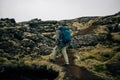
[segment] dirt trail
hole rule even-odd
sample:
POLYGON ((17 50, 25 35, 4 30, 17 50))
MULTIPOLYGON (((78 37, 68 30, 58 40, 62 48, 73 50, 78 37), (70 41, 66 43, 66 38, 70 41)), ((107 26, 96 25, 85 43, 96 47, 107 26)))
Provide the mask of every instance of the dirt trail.
MULTIPOLYGON (((76 80, 102 80, 100 77, 96 76, 91 72, 89 71, 84 67, 80 67, 76 65, 75 64, 74 62, 75 58, 74 54, 70 51, 69 50, 67 51, 70 63, 70 65, 69 66, 65 66, 66 70, 71 73, 72 76, 76 78, 76 80)), ((57 57, 57 61, 56 64, 61 65, 65 63, 63 56, 62 56, 58 58, 57 57)))

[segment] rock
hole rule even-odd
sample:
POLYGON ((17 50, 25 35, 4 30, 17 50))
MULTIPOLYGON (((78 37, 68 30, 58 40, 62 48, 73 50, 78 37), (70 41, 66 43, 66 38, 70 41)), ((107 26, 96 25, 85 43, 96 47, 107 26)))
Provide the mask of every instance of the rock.
POLYGON ((18 46, 20 46, 20 42, 17 42, 13 40, 10 40, 6 41, 0 42, 0 46, 1 44, 0 49, 3 49, 6 53, 19 54, 17 53, 21 52, 21 48, 18 46))
POLYGON ((14 33, 14 37, 19 40, 22 40, 23 38, 23 31, 19 30, 18 30, 14 33))
POLYGON ((120 73, 120 60, 119 62, 109 63, 111 64, 106 64, 107 70, 113 74, 111 75, 119 75, 120 73))
POLYGON ((112 32, 119 32, 120 30, 120 26, 117 22, 116 24, 108 25, 107 24, 108 29, 112 32))
POLYGON ((0 35, 1 35, 0 38, 1 36, 0 40, 4 41, 5 40, 14 39, 14 32, 16 32, 16 29, 14 28, 2 28, 4 29, 0 29, 1 34, 0 35))
MULTIPOLYGON (((67 48, 73 48, 70 50, 73 50, 75 54, 79 54, 75 56, 75 57, 79 59, 77 63, 75 59, 76 64, 82 66, 78 63, 84 64, 85 62, 85 67, 88 66, 88 69, 92 70, 92 64, 97 64, 95 65, 104 64, 100 66, 98 66, 98 69, 102 67, 103 69, 103 65, 106 65, 104 69, 109 71, 99 70, 103 75, 99 75, 99 71, 97 75, 104 78, 104 74, 105 75, 107 75, 107 78, 104 79, 107 80, 116 80, 120 78, 119 76, 115 79, 110 79, 109 77, 114 75, 110 75, 108 76, 106 73, 106 72, 118 75, 120 74, 120 60, 118 55, 117 55, 120 50, 119 44, 120 42, 120 13, 114 15, 102 17, 83 17, 69 20, 53 21, 41 21, 41 19, 34 19, 29 21, 18 23, 16 23, 14 19, 8 19, 8 18, 0 20, 0 58, 4 57, 9 60, 10 60, 7 65, 13 66, 14 63, 18 62, 18 63, 14 65, 18 65, 21 64, 21 66, 28 65, 32 68, 33 68, 33 70, 41 66, 39 65, 44 63, 45 62, 40 62, 42 59, 47 61, 48 57, 48 56, 44 58, 40 56, 43 55, 48 55, 52 53, 52 48, 56 45, 55 40, 55 30, 60 24, 65 22, 71 30, 73 34, 71 42, 69 47, 67 48), (84 56, 84 52, 87 57, 86 60, 82 61, 81 56, 85 57, 84 56), (24 61, 23 57, 24 57, 27 56, 26 59, 28 61, 24 61), (97 47, 94 46, 97 44, 102 44, 97 47), (109 50, 113 55, 108 54, 109 50), (74 22, 77 22, 74 26, 73 25, 74 22), (116 61, 112 62, 112 60, 113 59, 116 61), (37 60, 36 57, 40 57, 37 60), (97 59, 101 57, 101 60, 97 59), (12 65, 9 63, 13 63, 12 65), (37 67, 34 66, 38 65, 37 67), (79 50, 78 51, 78 52, 75 51, 79 50), (33 63, 30 62, 34 61, 33 62, 33 63)), ((67 80, 70 80, 70 77, 71 76, 68 76, 63 79, 67 80)), ((55 68, 55 64, 54 66, 50 66, 49 68, 55 68)), ((91 78, 84 77, 85 80, 89 79, 91 78)), ((90 72, 88 75, 91 77, 90 72)), ((78 75, 79 77, 79 73, 75 73, 78 75)), ((77 80, 75 79, 71 79, 72 80, 77 80)), ((59 72, 62 76, 61 72, 59 72)), ((101 77, 100 79, 97 80, 101 80, 101 77)), ((57 69, 59 69, 58 66, 57 69)), ((20 69, 23 70, 23 68, 20 69)), ((90 79, 93 80, 93 79, 94 78, 90 79)))
POLYGON ((3 17, 0 21, 0 27, 2 27, 7 26, 7 27, 11 26, 15 26, 16 25, 16 21, 13 19, 4 18, 3 20, 3 17))
POLYGON ((35 42, 39 42, 40 40, 40 39, 37 34, 26 32, 24 32, 24 38, 27 38, 34 41, 35 42))
POLYGON ((39 46, 40 51, 39 54, 44 55, 49 55, 51 52, 52 50, 53 49, 44 44, 40 45, 39 46))
POLYGON ((31 47, 31 48, 35 46, 35 42, 29 39, 24 39, 21 41, 21 45, 25 47, 31 47))
POLYGON ((36 18, 31 20, 30 19, 29 23, 34 23, 41 22, 41 19, 36 18))
POLYGON ((42 35, 38 34, 38 36, 40 40, 39 42, 47 45, 51 47, 55 46, 55 41, 54 41, 49 38, 42 35))
POLYGON ((33 21, 31 22, 32 21, 28 22, 29 26, 33 28, 35 27, 42 26, 51 26, 57 24, 57 21, 33 21))
POLYGON ((95 34, 97 37, 98 41, 104 41, 108 39, 110 34, 110 33, 109 29, 105 26, 98 26, 97 29, 94 29, 95 34))
MULTIPOLYGON (((119 32, 119 14, 115 14, 115 15, 103 17, 84 17, 78 18, 71 20, 52 21, 43 21, 40 19, 38 19, 36 18, 29 21, 18 23, 16 24, 15 20, 14 19, 10 19, 6 18, 7 19, 1 19, 0 21, 0 25, 2 25, 0 29, 0 41, 3 42, 5 41, 7 44, 8 40, 12 40, 16 43, 20 43, 19 45, 15 46, 17 50, 22 50, 22 52, 30 51, 31 49, 31 52, 34 51, 38 53, 40 51, 38 50, 39 48, 41 52, 40 54, 45 52, 45 54, 49 53, 49 51, 47 51, 41 50, 45 47, 49 50, 53 48, 55 45, 55 38, 54 40, 55 32, 55 27, 56 29, 59 25, 59 23, 64 22, 69 25, 68 27, 72 26, 72 22, 76 21, 77 22, 81 24, 82 24, 83 27, 92 20, 92 23, 94 24, 88 25, 87 24, 88 29, 91 26, 95 25, 99 25, 91 28, 88 34, 87 31, 86 31, 84 35, 80 34, 82 35, 77 34, 78 33, 80 32, 76 27, 71 27, 73 32, 76 32, 74 33, 78 35, 72 37, 72 42, 71 40, 70 47, 73 48, 80 48, 82 46, 93 46, 102 41, 104 41, 108 40, 108 36, 109 37, 110 37, 109 39, 114 41, 115 40, 113 40, 115 36, 109 34, 112 32, 119 32), (96 35, 96 33, 91 33, 98 27, 97 34, 99 35, 96 35), (39 46, 39 44, 44 44, 41 46, 39 46), (30 47, 30 49, 25 49, 28 47, 30 47), (20 47, 21 46, 23 47, 20 47)), ((81 32, 84 31, 84 28, 81 31, 81 32)))
POLYGON ((99 41, 103 41, 103 42, 107 40, 108 36, 107 34, 99 34, 101 35, 97 36, 97 40, 99 41))
POLYGON ((13 45, 9 42, 5 41, 1 42, 0 41, 0 46, 1 44, 0 49, 6 49, 12 46, 13 45))
POLYGON ((97 37, 95 35, 91 34, 87 34, 85 35, 80 35, 73 37, 70 45, 71 46, 74 48, 78 48, 82 46, 95 45, 98 43, 97 37))

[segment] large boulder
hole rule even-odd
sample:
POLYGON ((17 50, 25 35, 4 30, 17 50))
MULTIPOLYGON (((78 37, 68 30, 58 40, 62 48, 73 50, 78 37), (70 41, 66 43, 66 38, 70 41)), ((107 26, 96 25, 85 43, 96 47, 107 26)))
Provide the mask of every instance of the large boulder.
POLYGON ((85 35, 80 35, 73 37, 71 42, 70 46, 74 48, 78 48, 82 46, 95 45, 98 43, 97 36, 96 36, 92 34, 87 34, 85 35))
POLYGON ((16 25, 16 21, 13 19, 5 18, 3 19, 4 18, 0 19, 0 27, 2 27, 7 26, 7 27, 11 26, 15 26, 16 25))

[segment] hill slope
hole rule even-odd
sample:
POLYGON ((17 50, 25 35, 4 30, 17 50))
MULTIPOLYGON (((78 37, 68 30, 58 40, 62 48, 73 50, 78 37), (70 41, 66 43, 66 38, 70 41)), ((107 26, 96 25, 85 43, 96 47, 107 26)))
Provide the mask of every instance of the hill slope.
POLYGON ((37 80, 42 79, 71 80, 79 80, 77 79, 86 80, 94 80, 92 79, 99 80, 119 80, 120 78, 119 73, 120 75, 120 21, 120 11, 118 14, 102 17, 83 17, 70 20, 54 21, 42 21, 39 19, 33 19, 29 21, 24 22, 16 23, 14 19, 8 19, 8 18, 0 20, 0 74, 1 74, 0 78, 4 80, 6 76, 11 77, 6 80, 10 80, 14 78, 13 75, 7 76, 11 73, 12 73, 10 69, 14 70, 12 71, 17 71, 16 77, 15 80, 19 75, 20 78, 18 79, 23 80, 32 79, 37 80), (67 22, 66 23, 71 30, 72 34, 72 39, 71 43, 68 48, 68 53, 70 58, 71 64, 75 63, 74 64, 73 66, 69 66, 68 68, 60 66, 60 64, 64 62, 64 59, 62 57, 58 58, 57 63, 55 64, 48 62, 49 57, 52 51, 52 49, 55 45, 55 29, 60 25, 58 24, 63 22, 67 22), (50 76, 39 77, 41 76, 36 74, 42 73, 43 72, 48 75, 51 74, 52 78, 51 79, 50 76), (33 74, 28 71, 35 73, 36 75, 30 76, 33 74), (88 79, 83 76, 88 75, 88 79), (26 73, 22 75, 22 71, 23 72, 27 72, 26 73), (20 68, 21 72, 18 69, 20 68), (21 74, 22 77, 20 77, 21 74))

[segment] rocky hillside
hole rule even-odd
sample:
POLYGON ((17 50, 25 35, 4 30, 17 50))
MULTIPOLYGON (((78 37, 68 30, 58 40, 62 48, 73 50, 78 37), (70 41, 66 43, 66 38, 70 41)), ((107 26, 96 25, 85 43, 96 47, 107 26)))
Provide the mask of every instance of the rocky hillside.
MULTIPOLYGON (((90 80, 78 77, 77 78, 73 75, 67 71, 62 68, 59 64, 53 64, 48 62, 49 57, 52 51, 52 49, 55 45, 55 30, 59 25, 60 23, 65 22, 71 30, 72 34, 72 40, 68 48, 68 52, 73 54, 76 58, 74 61, 75 65, 81 67, 81 66, 88 70, 88 72, 89 72, 95 75, 90 77, 95 77, 96 76, 100 78, 92 78, 90 79, 99 80, 119 80, 120 78, 120 45, 120 12, 118 13, 113 15, 101 17, 82 17, 70 20, 52 21, 43 21, 40 19, 33 19, 29 21, 17 23, 14 19, 7 19, 9 18, 0 19, 0 74, 3 76, 0 76, 1 79, 4 80, 5 76, 12 73, 10 69, 17 71, 19 75, 17 75, 15 75, 20 77, 20 80, 33 80, 45 79, 50 80, 48 79, 65 80, 90 80), (26 74, 32 75, 33 74, 28 72, 30 71, 36 73, 34 74, 40 73, 42 76, 42 71, 47 73, 44 74, 51 74, 52 78, 50 78, 50 76, 39 77, 40 75, 29 77, 26 74), (27 73, 21 76, 23 77, 18 76, 23 72, 21 72, 17 69, 19 68, 25 72, 27 73), (37 72, 40 70, 41 72, 37 72), (7 73, 8 70, 8 74, 7 73)), ((9 76, 12 79, 6 79, 9 80, 13 79, 13 75, 9 76)))

